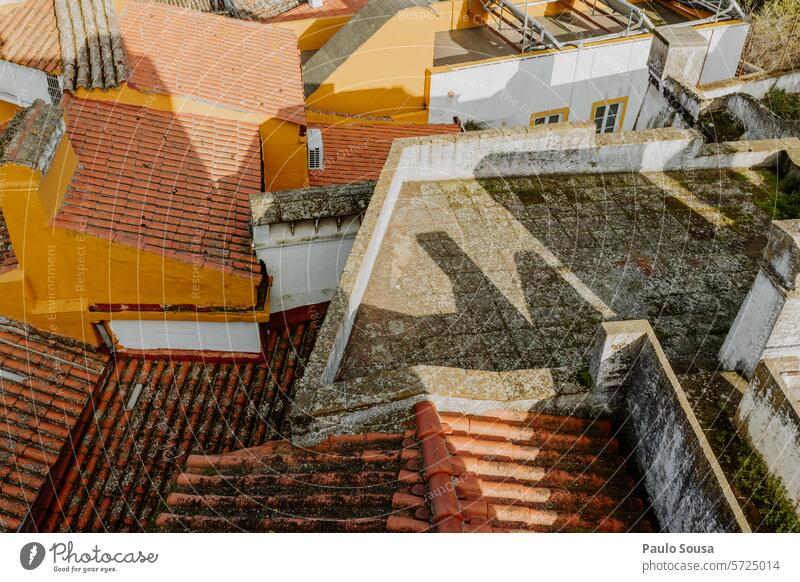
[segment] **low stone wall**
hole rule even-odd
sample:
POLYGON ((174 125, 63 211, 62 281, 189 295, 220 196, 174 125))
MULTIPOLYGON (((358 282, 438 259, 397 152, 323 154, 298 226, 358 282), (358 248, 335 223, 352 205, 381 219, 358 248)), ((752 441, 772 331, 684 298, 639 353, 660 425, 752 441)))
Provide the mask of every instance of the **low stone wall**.
POLYGON ((789 497, 795 505, 795 510, 800 516, 800 356, 763 360, 758 366, 737 410, 736 419, 739 431, 764 459, 771 473, 781 478, 789 497))
POLYGON ((738 119, 746 129, 741 139, 748 140, 758 140, 774 138, 800 137, 800 121, 786 120, 775 115, 757 99, 749 95, 736 93, 725 98, 725 106, 728 112, 738 119))
POLYGON ((609 411, 616 415, 622 427, 623 438, 638 466, 656 515, 663 530, 670 532, 724 532, 751 531, 728 482, 650 325, 645 321, 603 323, 604 336, 600 337, 593 361, 592 373, 598 398, 607 400, 609 411))
POLYGON ((731 79, 708 84, 697 87, 695 91, 701 100, 711 100, 737 93, 749 95, 758 99, 762 98, 773 87, 792 93, 800 93, 800 71, 796 70, 777 73, 755 73, 731 79))
MULTIPOLYGON (((672 107, 691 120, 697 122, 705 111, 719 100, 736 95, 740 97, 745 96, 754 102, 764 97, 770 88, 774 87, 792 93, 800 93, 800 71, 793 71, 779 75, 771 76, 761 74, 738 78, 709 85, 690 87, 684 83, 671 77, 663 79, 663 92, 672 107)), ((778 136, 773 133, 767 133, 762 137, 751 136, 747 139, 765 139, 773 137, 798 136, 796 132, 778 136)), ((737 102, 735 107, 748 107, 737 102)), ((748 127, 747 120, 740 117, 745 123, 748 127)))
POLYGON ((727 335, 719 354, 720 363, 728 370, 737 370, 750 379, 761 358, 800 355, 800 290, 798 286, 800 274, 800 220, 773 221, 761 268, 727 335))

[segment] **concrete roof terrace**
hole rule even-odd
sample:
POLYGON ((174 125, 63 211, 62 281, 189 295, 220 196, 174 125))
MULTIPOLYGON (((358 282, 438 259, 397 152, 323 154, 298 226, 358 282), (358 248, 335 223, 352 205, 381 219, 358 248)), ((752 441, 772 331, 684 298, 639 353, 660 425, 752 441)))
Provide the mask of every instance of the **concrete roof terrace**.
POLYGON ((769 216, 754 204, 770 190, 769 168, 788 150, 800 147, 800 139, 704 145, 698 132, 670 129, 596 136, 590 124, 565 125, 465 133, 454 136, 397 140, 384 168, 296 397, 297 426, 333 407, 363 410, 366 402, 395 401, 420 391, 420 374, 434 374, 424 387, 447 384, 448 398, 523 402, 525 411, 566 382, 578 391, 602 321, 642 319, 649 320, 677 372, 715 368, 718 350, 755 277, 770 230, 769 216))
POLYGON ((768 216, 751 201, 763 176, 754 171, 708 170, 657 174, 593 174, 407 183, 400 193, 353 326, 337 380, 353 379, 389 369, 420 364, 500 371, 549 367, 586 368, 599 323, 604 320, 646 319, 651 322, 673 365, 679 370, 715 366, 717 352, 755 276, 768 229, 768 216))

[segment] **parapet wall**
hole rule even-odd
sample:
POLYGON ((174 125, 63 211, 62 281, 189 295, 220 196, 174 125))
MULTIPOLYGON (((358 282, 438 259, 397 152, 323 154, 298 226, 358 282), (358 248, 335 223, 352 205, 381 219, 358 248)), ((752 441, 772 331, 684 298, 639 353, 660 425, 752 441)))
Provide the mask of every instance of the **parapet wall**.
POLYGON ((800 355, 800 290, 797 285, 800 274, 800 220, 773 221, 769 240, 759 272, 728 333, 719 355, 720 363, 728 370, 740 370, 746 377, 751 378, 761 358, 800 355))
POLYGON ((483 131, 441 136, 399 139, 393 145, 349 257, 299 390, 311 389, 334 382, 351 330, 402 185, 407 182, 555 174, 678 171, 774 165, 783 151, 800 148, 800 138, 704 145, 700 132, 667 128, 596 136, 594 125, 583 123, 483 131))
POLYGON ((736 419, 739 431, 748 441, 751 446, 761 454, 771 472, 781 478, 789 497, 795 503, 795 510, 800 516, 800 356, 763 360, 758 366, 737 410, 736 419))
POLYGON ((599 338, 592 366, 592 374, 595 381, 594 391, 607 400, 609 411, 617 417, 626 443, 640 470, 656 515, 663 530, 670 532, 749 532, 750 528, 728 482, 650 325, 647 321, 604 322, 604 336, 599 338))

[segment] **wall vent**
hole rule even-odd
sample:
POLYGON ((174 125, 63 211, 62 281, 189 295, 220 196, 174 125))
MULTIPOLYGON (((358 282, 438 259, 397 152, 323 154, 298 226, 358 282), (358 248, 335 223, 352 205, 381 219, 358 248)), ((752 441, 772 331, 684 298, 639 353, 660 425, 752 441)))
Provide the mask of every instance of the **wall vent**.
POLYGON ((58 105, 61 101, 63 97, 63 93, 60 82, 58 77, 47 73, 47 89, 50 96, 53 104, 58 105))
POLYGON ((323 142, 321 132, 319 129, 308 129, 307 136, 308 158, 308 169, 313 170, 320 170, 324 168, 323 151, 323 142))

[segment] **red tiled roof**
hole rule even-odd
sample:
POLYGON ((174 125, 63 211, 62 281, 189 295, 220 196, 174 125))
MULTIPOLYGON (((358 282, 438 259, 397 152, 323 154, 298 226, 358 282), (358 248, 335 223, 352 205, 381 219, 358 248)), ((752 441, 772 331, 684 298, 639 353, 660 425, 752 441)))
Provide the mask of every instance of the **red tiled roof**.
POLYGON ((1 208, 0 210, 0 274, 10 271, 18 267, 18 262, 8 231, 5 219, 1 208))
POLYGON ((124 46, 131 72, 128 84, 145 91, 177 95, 188 95, 240 110, 257 112, 304 124, 304 99, 299 52, 294 32, 262 23, 249 22, 153 3, 129 2, 120 19, 124 46))
POLYGON ((261 191, 260 139, 257 125, 200 115, 178 114, 102 101, 83 100, 67 96, 64 101, 68 125, 68 133, 80 162, 55 222, 59 226, 80 230, 124 244, 213 268, 246 274, 261 272, 251 245, 249 196, 261 191))
POLYGON ((283 434, 288 402, 293 383, 300 376, 315 339, 319 323, 319 319, 271 330, 261 359, 245 358, 178 360, 155 354, 145 357, 119 354, 107 379, 82 414, 89 420, 74 438, 77 445, 54 480, 58 484, 56 493, 35 509, 34 518, 40 531, 138 531, 145 528, 172 480, 189 453, 219 455, 243 447, 259 446, 283 434))
POLYGON ((309 186, 320 186, 376 180, 380 175, 394 139, 409 137, 456 133, 460 132, 460 126, 451 124, 433 125, 356 124, 324 125, 310 125, 321 130, 323 141, 323 170, 309 170, 309 186))
POLYGON ((61 74, 62 61, 57 23, 52 0, 28 0, 17 6, 0 10, 0 59, 44 71, 51 74, 61 74))
POLYGON ((306 2, 275 17, 266 20, 266 22, 284 22, 312 18, 326 18, 338 16, 355 14, 357 12, 367 4, 369 0, 325 0, 322 6, 318 8, 313 8, 306 2))
POLYGON ((71 430, 99 378, 107 358, 85 345, 57 336, 35 331, 20 323, 0 318, 0 532, 15 530, 46 481, 48 473, 63 447, 69 440, 71 430))
POLYGON ((215 456, 191 455, 155 524, 163 529, 182 531, 382 531, 405 532, 606 531, 649 531, 650 523, 644 516, 646 508, 636 493, 607 421, 533 414, 502 414, 480 417, 438 413, 430 402, 415 406, 415 429, 396 434, 370 433, 359 435, 330 437, 324 444, 308 449, 293 448, 285 442, 215 456))

